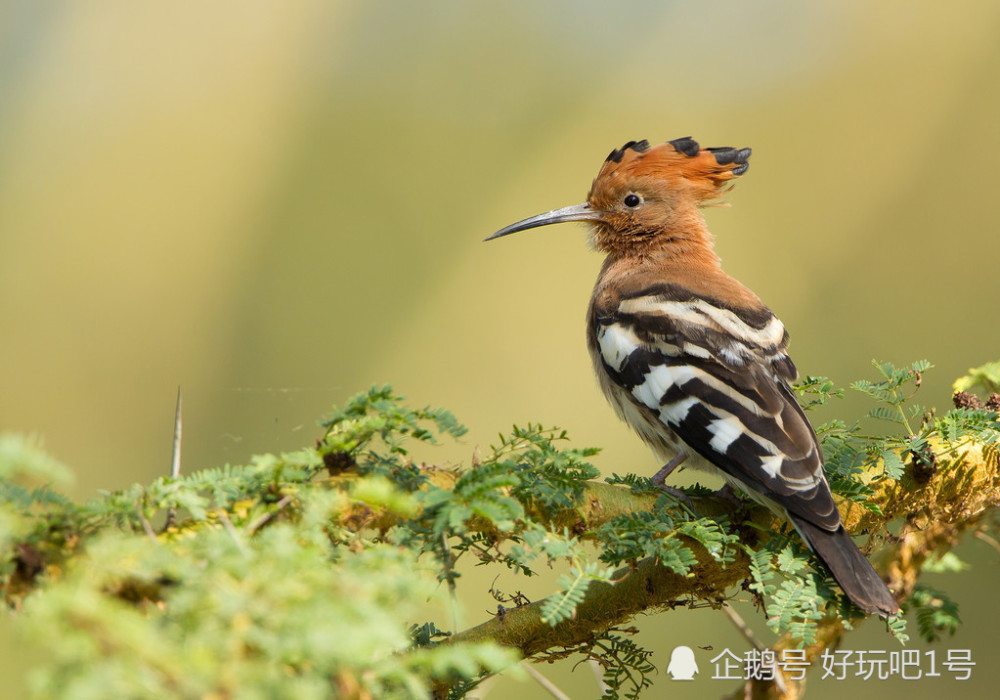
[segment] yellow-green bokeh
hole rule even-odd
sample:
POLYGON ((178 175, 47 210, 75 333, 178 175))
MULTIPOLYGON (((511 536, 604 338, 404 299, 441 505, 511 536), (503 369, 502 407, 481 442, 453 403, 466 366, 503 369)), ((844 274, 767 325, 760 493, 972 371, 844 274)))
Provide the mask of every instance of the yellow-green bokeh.
MULTIPOLYGON (((487 244, 480 239, 512 220, 582 200, 606 152, 632 138, 659 141, 690 135, 708 145, 753 146, 752 168, 728 198, 733 208, 706 211, 725 265, 777 311, 791 330, 793 355, 803 373, 829 375, 841 384, 869 374, 871 357, 903 363, 926 357, 938 366, 923 382, 924 403, 947 408, 950 382, 967 368, 1000 357, 997 272, 1000 243, 995 206, 1000 140, 1000 6, 988 0, 937 5, 899 2, 467 3, 445 2, 0 3, 0 428, 42 433, 53 453, 77 471, 76 497, 154 477, 169 468, 174 394, 184 387, 184 471, 311 443, 320 413, 374 382, 389 382, 417 403, 448 406, 471 428, 463 445, 439 450, 441 460, 461 461, 513 422, 537 421, 564 426, 579 443, 603 446, 602 470, 650 472, 658 465, 614 417, 595 387, 583 342, 583 314, 600 258, 586 249, 582 225, 546 229, 487 244)), ((992 656, 999 618, 990 591, 1000 580, 994 551, 973 541, 960 550, 976 567, 948 587, 962 606, 965 627, 939 647, 971 648, 979 665, 964 690, 976 696, 1000 681, 992 656)), ((661 670, 674 644, 747 647, 717 612, 697 611, 640 619, 644 643, 657 650, 661 670)), ((809 697, 908 695, 935 698, 953 686, 944 682, 812 682, 809 697)), ((564 668, 550 675, 574 695, 597 695, 590 677, 564 668)), ((22 653, 0 638, 0 672, 16 676, 22 653)), ((888 648, 893 643, 871 625, 852 642, 856 648, 888 648)), ((862 403, 848 399, 823 418, 858 415, 862 403)), ((480 620, 489 599, 466 601, 470 621, 480 620)), ((731 689, 724 683, 693 691, 694 698, 731 689)), ((538 686, 517 687, 525 697, 545 697, 538 686)))

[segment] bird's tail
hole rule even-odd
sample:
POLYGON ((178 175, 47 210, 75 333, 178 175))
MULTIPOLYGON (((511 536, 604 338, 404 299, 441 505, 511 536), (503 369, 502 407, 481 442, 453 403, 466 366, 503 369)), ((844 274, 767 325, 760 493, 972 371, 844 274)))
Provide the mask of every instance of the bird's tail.
POLYGON ((851 539, 842 524, 833 532, 821 528, 791 514, 790 520, 812 549, 825 564, 847 596, 860 608, 866 612, 889 616, 899 612, 899 606, 889 589, 876 572, 868 560, 851 539))

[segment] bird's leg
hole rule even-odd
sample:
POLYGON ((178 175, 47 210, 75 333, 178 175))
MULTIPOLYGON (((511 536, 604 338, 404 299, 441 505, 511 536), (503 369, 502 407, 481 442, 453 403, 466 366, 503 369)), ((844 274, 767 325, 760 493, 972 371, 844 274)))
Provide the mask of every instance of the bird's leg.
POLYGON ((677 455, 666 464, 655 474, 651 478, 651 482, 662 491, 685 503, 688 507, 693 509, 693 503, 687 494, 682 490, 665 485, 666 478, 679 466, 688 458, 687 453, 680 451, 677 455))
POLYGON ((658 487, 663 488, 667 477, 679 466, 686 460, 688 456, 686 452, 680 451, 675 457, 666 464, 655 474, 651 478, 652 483, 658 487))

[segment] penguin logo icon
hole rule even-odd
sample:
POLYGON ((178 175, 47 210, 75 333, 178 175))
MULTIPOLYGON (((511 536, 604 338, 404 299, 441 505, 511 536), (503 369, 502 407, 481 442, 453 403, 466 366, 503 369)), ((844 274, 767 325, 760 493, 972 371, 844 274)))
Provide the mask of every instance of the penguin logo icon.
POLYGON ((698 672, 698 668, 693 651, 690 647, 681 645, 673 649, 668 666, 666 670, 673 681, 689 681, 694 679, 694 675, 698 672))

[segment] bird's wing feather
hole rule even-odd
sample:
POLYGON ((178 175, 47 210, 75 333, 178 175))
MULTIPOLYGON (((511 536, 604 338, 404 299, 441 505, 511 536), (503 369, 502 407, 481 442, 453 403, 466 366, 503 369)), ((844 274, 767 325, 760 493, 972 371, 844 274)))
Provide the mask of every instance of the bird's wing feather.
POLYGON ((822 458, 815 434, 787 384, 796 377, 796 370, 785 352, 788 337, 781 323, 766 307, 752 310, 730 309, 716 300, 692 296, 673 286, 648 290, 620 300, 611 313, 594 315, 596 339, 603 365, 613 382, 629 393, 634 402, 666 424, 687 445, 731 477, 814 525, 834 531, 841 520, 824 477, 822 458))

